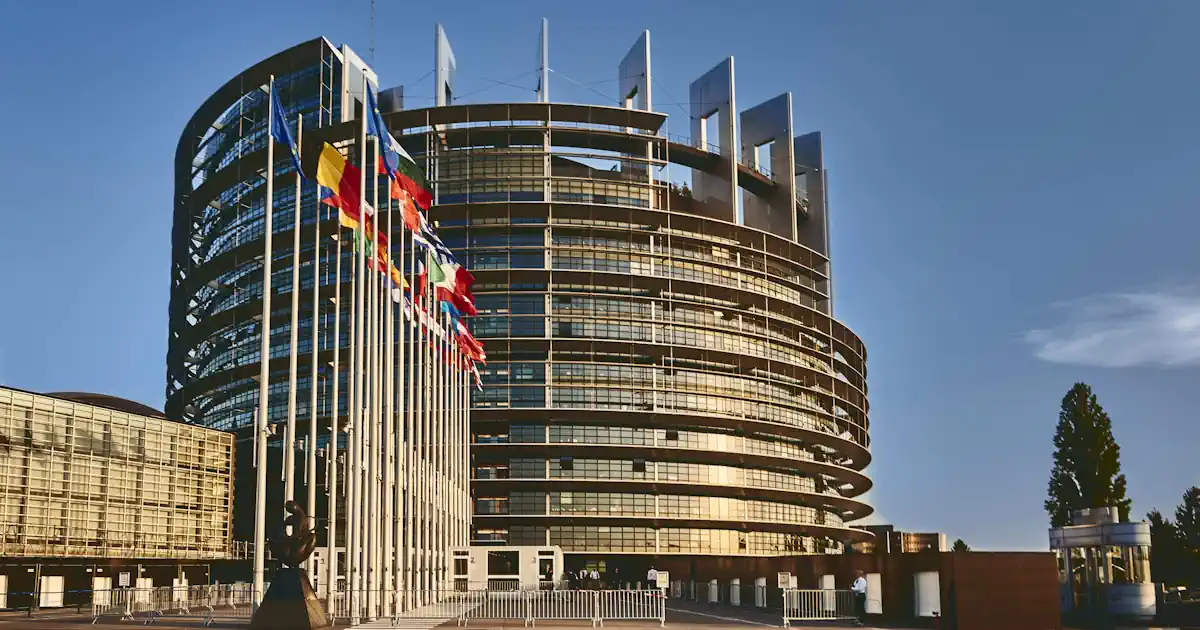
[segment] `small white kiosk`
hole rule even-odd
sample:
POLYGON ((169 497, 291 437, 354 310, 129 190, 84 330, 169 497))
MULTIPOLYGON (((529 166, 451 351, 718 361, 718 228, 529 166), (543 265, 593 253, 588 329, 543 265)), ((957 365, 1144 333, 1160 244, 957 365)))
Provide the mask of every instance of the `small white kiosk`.
POLYGON ((1075 510, 1072 514, 1072 525, 1049 530, 1050 547, 1057 557, 1062 609, 1063 613, 1138 618, 1153 618, 1156 611, 1155 587, 1151 580, 1149 559, 1151 540, 1149 523, 1145 522, 1120 523, 1116 507, 1075 510))
POLYGON ((562 548, 555 546, 472 546, 452 549, 453 566, 452 571, 456 589, 463 590, 503 590, 552 589, 564 571, 562 548))

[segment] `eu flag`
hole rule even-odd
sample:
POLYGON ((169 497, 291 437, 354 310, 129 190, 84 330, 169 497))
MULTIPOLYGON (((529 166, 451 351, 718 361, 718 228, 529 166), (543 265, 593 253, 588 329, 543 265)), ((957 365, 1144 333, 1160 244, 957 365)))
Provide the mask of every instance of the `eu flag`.
POLYGON ((294 167, 297 173, 302 175, 300 158, 297 147, 285 118, 284 111, 277 94, 272 85, 270 97, 272 110, 271 133, 272 138, 287 147, 292 159, 294 167))
POLYGON ((383 120, 377 103, 377 99, 373 89, 367 84, 366 88, 367 104, 367 116, 368 134, 375 137, 379 145, 383 165, 390 179, 396 179, 399 156, 393 146, 394 140, 390 134, 383 120))

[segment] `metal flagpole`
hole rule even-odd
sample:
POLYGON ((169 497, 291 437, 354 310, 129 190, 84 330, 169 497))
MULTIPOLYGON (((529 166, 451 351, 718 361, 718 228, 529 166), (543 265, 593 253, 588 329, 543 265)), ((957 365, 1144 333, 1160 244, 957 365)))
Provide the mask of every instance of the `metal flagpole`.
MULTIPOLYGON (((346 470, 347 491, 345 497, 346 530, 347 600, 352 618, 357 620, 358 592, 358 561, 356 553, 359 538, 357 504, 359 489, 357 472, 359 453, 357 442, 359 415, 358 367, 359 354, 358 339, 359 323, 358 292, 360 285, 358 281, 359 266, 356 249, 352 249, 350 258, 351 272, 350 276, 351 284, 350 307, 348 315, 350 359, 348 365, 347 389, 349 393, 347 409, 348 418, 346 442, 349 455, 346 470)), ((351 230, 351 236, 356 247, 359 236, 356 231, 351 230)))
POLYGON ((368 519, 368 552, 367 559, 369 607, 373 616, 379 617, 379 570, 378 555, 380 546, 379 509, 380 425, 381 381, 380 356, 381 344, 379 298, 380 282, 378 249, 379 245, 378 179, 377 171, 379 148, 379 140, 377 136, 372 143, 374 152, 370 168, 372 187, 372 205, 375 209, 372 222, 373 238, 371 245, 371 379, 369 457, 367 470, 369 494, 367 499, 368 519))
POLYGON ((271 293, 273 212, 273 199, 274 143, 271 133, 273 113, 273 90, 274 76, 270 75, 268 91, 266 178, 264 223, 264 245, 262 295, 262 312, 260 324, 260 361, 256 451, 255 455, 256 479, 255 544, 253 573, 255 606, 261 603, 263 595, 266 544, 265 525, 267 494, 267 447, 266 443, 269 405, 268 397, 269 381, 271 293))
MULTIPOLYGON (((301 174, 298 170, 295 177, 296 185, 294 204, 292 263, 291 310, 289 352, 288 399, 286 433, 284 444, 284 502, 294 500, 295 480, 295 459, 297 395, 296 391, 298 364, 298 338, 299 316, 300 272, 301 215, 302 180, 301 174)), ((301 119, 298 114, 298 126, 301 119)), ((311 511, 311 505, 307 509, 311 511)))
MULTIPOLYGON (((342 312, 340 299, 341 295, 341 280, 342 242, 340 226, 333 237, 337 241, 335 269, 333 349, 333 358, 330 378, 332 382, 332 397, 330 411, 329 474, 327 483, 328 493, 328 523, 327 527, 328 569, 328 601, 332 604, 337 585, 338 569, 338 556, 336 543, 337 505, 338 457, 340 413, 339 407, 340 365, 340 325, 342 312)), ((318 213, 321 206, 318 201, 318 213)))
MULTIPOLYGON (((319 332, 321 279, 320 274, 321 241, 320 232, 320 204, 318 200, 314 210, 312 317, 312 339, 310 351, 311 363, 310 388, 310 421, 308 445, 308 457, 306 486, 307 490, 306 510, 310 517, 312 529, 316 530, 316 452, 318 413, 320 336, 319 332)), ((302 146, 303 127, 302 115, 298 114, 297 146, 302 146)), ((306 561, 311 580, 317 577, 313 571, 314 563, 311 558, 306 561)), ((302 189, 297 185, 298 198, 302 189)))
MULTIPOLYGON (((365 621, 373 620, 371 588, 372 570, 370 559, 372 535, 370 500, 372 494, 371 467, 371 448, 374 418, 373 413, 373 403, 375 390, 373 362, 375 354, 374 341, 374 282, 373 271, 374 241, 368 227, 364 221, 362 238, 364 262, 363 270, 364 333, 363 352, 364 362, 363 375, 363 397, 360 411, 362 419, 361 430, 359 434, 360 448, 360 476, 359 509, 361 513, 361 543, 359 547, 361 582, 365 621)), ((368 210, 364 220, 373 220, 373 210, 368 210)), ((365 174, 369 167, 368 162, 364 161, 363 170, 365 174)), ((367 191, 364 186, 362 193, 366 205, 365 196, 367 191)), ((369 135, 367 141, 369 147, 369 135)))
POLYGON ((463 471, 464 464, 462 456, 464 444, 466 443, 469 433, 463 422, 461 393, 463 385, 463 373, 462 369, 463 359, 462 345, 459 343, 459 351, 456 363, 456 378, 454 396, 456 403, 456 412, 455 423, 459 431, 459 437, 454 455, 456 466, 456 476, 458 492, 456 496, 457 510, 459 521, 459 529, 456 540, 456 545, 467 546, 466 537, 466 516, 462 498, 465 491, 463 471))
POLYGON ((449 516, 447 501, 450 489, 448 483, 446 450, 449 417, 447 405, 448 348, 449 340, 445 332, 445 324, 446 317, 440 310, 435 313, 444 332, 439 347, 438 382, 439 386, 437 391, 439 410, 437 425, 436 459, 439 471, 438 484, 439 535, 437 571, 441 582, 445 582, 447 549, 449 542, 448 536, 449 516))
MULTIPOLYGON (((437 304, 436 289, 431 282, 430 291, 431 298, 428 303, 426 316, 431 332, 431 343, 426 345, 428 378, 426 393, 428 400, 427 412, 425 416, 426 428, 426 478, 428 505, 428 520, 427 571, 431 589, 436 587, 436 576, 435 561, 438 542, 437 527, 438 520, 436 498, 438 490, 436 482, 436 465, 433 446, 436 437, 435 430, 437 408, 434 392, 437 385, 436 357, 435 350, 438 342, 436 321, 433 314, 437 304)), ((439 264, 435 256, 431 263, 439 264)))
POLYGON ((452 454, 455 430, 450 394, 452 390, 453 338, 446 324, 449 320, 448 313, 442 313, 441 317, 446 333, 445 342, 443 346, 444 365, 442 369, 442 380, 443 384, 441 396, 444 409, 442 451, 441 457, 445 489, 443 493, 442 504, 445 517, 443 556, 442 566, 443 580, 448 579, 450 554, 449 550, 454 544, 455 512, 452 506, 455 494, 455 481, 453 477, 452 454))
POLYGON ((404 561, 406 601, 406 610, 413 601, 411 595, 415 595, 414 548, 416 519, 415 514, 416 458, 414 452, 417 441, 415 434, 416 393, 417 370, 415 361, 419 332, 416 315, 417 291, 416 243, 412 242, 409 251, 410 295, 411 299, 407 313, 410 345, 408 351, 408 403, 405 415, 404 483, 405 491, 404 561))
POLYGON ((463 486, 461 453, 463 444, 465 440, 465 430, 462 423, 461 404, 462 371, 461 369, 463 353, 461 344, 456 341, 456 350, 454 369, 454 386, 452 392, 454 404, 454 416, 453 423, 456 428, 456 438, 451 458, 454 463, 455 493, 454 499, 456 519, 456 528, 454 546, 466 546, 464 539, 464 517, 462 501, 463 486))
POLYGON ((456 396, 459 402, 459 420, 462 437, 457 454, 459 465, 460 492, 459 496, 461 527, 459 545, 470 546, 470 513, 469 496, 470 470, 467 456, 469 445, 471 441, 471 432, 467 412, 466 397, 463 393, 467 386, 467 375, 465 371, 465 359, 460 351, 459 382, 456 396))
MULTIPOLYGON (((425 342, 429 330, 425 328, 425 301, 429 299, 426 283, 419 275, 415 278, 421 288, 421 302, 413 302, 413 379, 416 384, 413 399, 413 470, 412 474, 413 494, 413 585, 418 592, 419 599, 415 605, 424 604, 424 595, 419 594, 425 589, 425 400, 425 342)), ((428 252, 422 252, 426 265, 428 262, 428 252)))
MULTIPOLYGON (((432 331, 427 314, 428 304, 433 298, 429 282, 429 269, 427 268, 423 289, 424 299, 421 306, 421 323, 423 331, 420 350, 421 354, 421 412, 419 429, 421 520, 420 526, 419 569, 420 573, 419 578, 423 590, 433 589, 428 571, 429 565, 428 553, 431 546, 429 526, 431 516, 429 509, 429 453, 428 449, 429 431, 429 390, 431 384, 429 370, 430 358, 429 349, 432 339, 432 331)), ((426 256, 427 266, 433 263, 432 256, 426 256)))
MULTIPOLYGON (((404 549, 402 542, 403 538, 404 495, 403 490, 405 484, 405 453, 407 438, 404 428, 401 424, 405 404, 404 387, 405 327, 403 313, 403 285, 395 289, 400 292, 401 299, 397 306, 396 317, 394 324, 396 361, 395 385, 396 406, 395 431, 394 475, 392 493, 394 538, 393 543, 394 554, 393 575, 393 593, 397 612, 403 610, 399 597, 403 585, 404 549)), ((403 266, 404 254, 404 235, 402 225, 398 241, 397 259, 403 266)), ((389 233, 393 232, 389 225, 389 233)))
MULTIPOLYGON (((392 606, 391 594, 393 582, 392 570, 393 564, 392 494, 394 451, 394 427, 393 416, 394 410, 395 374, 393 326, 394 303, 392 299, 392 285, 391 278, 392 258, 391 254, 392 228, 392 205, 390 190, 385 193, 387 208, 387 218, 386 233, 388 237, 388 246, 385 250, 386 266, 383 271, 387 280, 386 284, 387 290, 382 301, 386 308, 384 322, 385 327, 384 412, 384 444, 385 450, 383 472, 382 516, 383 520, 383 535, 381 543, 382 554, 382 589, 387 595, 384 599, 383 615, 390 614, 392 606)), ((385 182, 390 183, 389 179, 385 178, 385 182)))
MULTIPOLYGON (((366 288, 365 281, 365 245, 362 241, 365 236, 365 180, 368 167, 366 145, 366 90, 367 82, 364 74, 362 84, 362 115, 360 121, 360 134, 358 146, 360 151, 359 214, 360 223, 357 238, 358 244, 355 299, 356 303, 356 320, 355 341, 357 348, 355 355, 355 398, 354 421, 356 435, 355 439, 357 455, 354 470, 355 495, 352 500, 355 521, 354 568, 354 587, 358 592, 363 588, 361 559, 362 538, 360 529, 362 512, 362 490, 361 468, 363 437, 367 429, 362 421, 365 397, 364 364, 364 340, 365 316, 364 305, 366 288)), ((352 624, 357 624, 359 620, 359 607, 355 606, 351 612, 352 624)))

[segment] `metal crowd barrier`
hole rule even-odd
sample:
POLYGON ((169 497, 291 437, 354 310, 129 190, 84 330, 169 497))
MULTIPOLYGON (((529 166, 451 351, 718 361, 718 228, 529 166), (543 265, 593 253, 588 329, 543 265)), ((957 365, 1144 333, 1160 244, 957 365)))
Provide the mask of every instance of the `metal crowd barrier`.
POLYGON ((794 621, 854 620, 854 599, 852 591, 827 589, 784 589, 783 594, 783 625, 786 629, 794 621))
POLYGON ((467 626, 474 621, 522 621, 526 627, 535 626, 538 621, 590 621, 594 627, 603 626, 605 620, 655 620, 665 626, 665 593, 660 590, 592 590, 540 589, 535 587, 515 590, 463 590, 459 588, 442 590, 386 592, 363 590, 335 592, 329 607, 331 621, 344 620, 354 623, 367 620, 390 618, 393 622, 420 620, 437 625, 454 619, 459 626, 467 626))
POLYGON ((249 619, 252 614, 255 594, 250 584, 225 584, 220 585, 184 586, 169 586, 150 588, 123 588, 91 591, 92 624, 96 624, 104 617, 116 617, 122 620, 136 620, 140 618, 148 624, 165 615, 192 616, 201 616, 205 627, 220 619, 249 619))

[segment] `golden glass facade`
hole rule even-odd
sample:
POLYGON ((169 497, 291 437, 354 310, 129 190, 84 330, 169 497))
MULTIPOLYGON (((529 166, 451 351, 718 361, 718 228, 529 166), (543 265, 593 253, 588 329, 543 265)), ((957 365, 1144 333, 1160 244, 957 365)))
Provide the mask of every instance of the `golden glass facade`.
POLYGON ((233 435, 221 431, 0 387, 0 532, 0 556, 163 558, 231 558, 231 544, 233 435))

